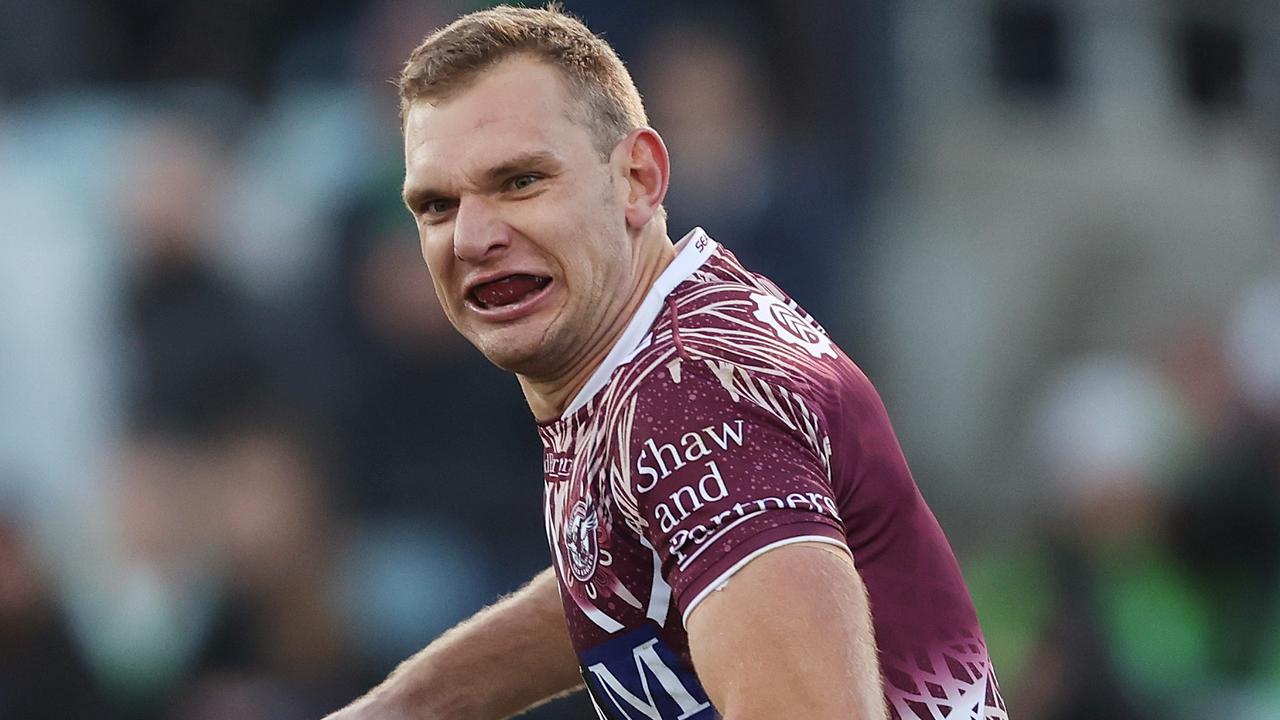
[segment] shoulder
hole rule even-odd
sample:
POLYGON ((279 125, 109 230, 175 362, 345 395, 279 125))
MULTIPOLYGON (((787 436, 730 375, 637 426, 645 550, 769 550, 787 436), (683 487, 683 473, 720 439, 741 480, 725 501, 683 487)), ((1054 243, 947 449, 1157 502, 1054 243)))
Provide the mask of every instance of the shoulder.
POLYGON ((755 426, 772 426, 782 431, 803 432, 806 443, 821 453, 821 444, 813 442, 826 421, 823 415, 836 406, 857 370, 830 338, 825 329, 767 278, 744 269, 727 251, 719 250, 664 298, 663 307, 640 346, 615 374, 607 393, 611 426, 624 425, 630 437, 652 437, 665 429, 700 428, 718 422, 741 420, 755 426))
POLYGON ((625 374, 647 380, 635 387, 651 390, 681 380, 670 366, 695 364, 723 370, 730 366, 795 390, 835 371, 846 360, 823 328, 813 318, 767 279, 744 270, 738 265, 708 263, 666 297, 664 309, 651 328, 649 342, 636 353, 625 374), (667 368, 667 373, 654 372, 659 368, 667 368))
POLYGON ((798 453, 823 464, 829 448, 821 398, 816 398, 807 385, 779 368, 749 366, 717 357, 675 355, 658 370, 636 384, 626 404, 626 430, 635 470, 644 474, 640 464, 646 449, 654 453, 660 445, 693 446, 706 445, 706 451, 775 458, 798 453))

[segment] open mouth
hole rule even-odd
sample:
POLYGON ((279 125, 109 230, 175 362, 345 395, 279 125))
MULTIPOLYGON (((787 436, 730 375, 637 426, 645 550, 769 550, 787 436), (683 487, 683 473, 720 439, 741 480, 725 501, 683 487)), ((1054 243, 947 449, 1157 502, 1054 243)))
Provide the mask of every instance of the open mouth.
POLYGON ((515 306, 540 294, 552 280, 548 277, 522 274, 516 274, 478 285, 468 293, 468 299, 478 307, 487 310, 515 306))

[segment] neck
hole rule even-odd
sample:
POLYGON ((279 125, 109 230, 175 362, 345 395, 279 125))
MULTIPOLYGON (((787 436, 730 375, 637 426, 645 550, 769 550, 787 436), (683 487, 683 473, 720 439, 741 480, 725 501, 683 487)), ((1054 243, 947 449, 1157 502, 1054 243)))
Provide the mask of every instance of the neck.
POLYGON ((676 256, 674 246, 664 232, 660 231, 651 236, 643 235, 636 240, 636 257, 630 290, 617 312, 613 313, 604 326, 604 331, 596 334, 590 346, 568 370, 551 379, 537 379, 522 375, 518 378, 529 406, 537 420, 541 422, 558 418, 582 389, 613 348, 658 278, 676 256))

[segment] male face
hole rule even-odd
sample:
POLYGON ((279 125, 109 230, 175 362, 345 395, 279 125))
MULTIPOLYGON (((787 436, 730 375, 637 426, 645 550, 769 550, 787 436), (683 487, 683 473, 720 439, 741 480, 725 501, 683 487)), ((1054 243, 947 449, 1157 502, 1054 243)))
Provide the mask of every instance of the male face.
POLYGON ((549 378, 568 369, 615 316, 631 284, 634 257, 624 213, 627 185, 619 159, 602 160, 588 128, 570 119, 570 102, 564 81, 556 68, 519 55, 488 70, 464 89, 435 104, 419 99, 408 111, 405 128, 405 199, 418 224, 422 248, 441 304, 454 326, 498 366, 530 377, 549 378))

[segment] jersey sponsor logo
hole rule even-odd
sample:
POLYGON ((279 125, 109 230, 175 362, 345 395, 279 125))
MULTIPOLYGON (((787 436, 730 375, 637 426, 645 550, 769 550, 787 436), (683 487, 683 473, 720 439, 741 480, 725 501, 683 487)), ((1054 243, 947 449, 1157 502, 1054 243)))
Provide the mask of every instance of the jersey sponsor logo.
POLYGON ((669 533, 668 550, 682 570, 700 553, 702 548, 738 525, 771 510, 798 510, 823 514, 839 521, 840 515, 834 500, 825 493, 808 491, 744 498, 740 488, 733 498, 720 465, 714 457, 746 448, 748 424, 742 419, 736 418, 682 434, 678 442, 659 442, 652 438, 645 439, 636 458, 637 494, 644 495, 653 492, 660 482, 691 465, 698 463, 675 483, 664 485, 651 501, 650 518, 663 533, 669 533))
POLYGON ((590 581, 599 565, 600 553, 597 534, 599 520, 594 508, 594 503, 590 503, 585 499, 579 499, 573 507, 565 525, 565 540, 571 574, 582 583, 590 581))
POLYGON ((568 478, 571 474, 573 466, 573 456, 560 453, 549 452, 544 454, 544 476, 550 480, 558 480, 568 478))
POLYGON ((601 720, 714 720, 720 718, 693 672, 682 664, 671 650, 658 636, 654 625, 645 626, 587 651, 581 655, 583 677, 601 720))
POLYGON ((646 478, 638 482, 635 489, 640 494, 649 493, 662 481, 691 463, 703 461, 697 478, 674 489, 664 487, 666 498, 654 504, 654 515, 662 532, 670 532, 681 522, 707 504, 725 499, 729 493, 719 466, 715 460, 706 458, 720 452, 726 452, 745 446, 746 423, 742 418, 728 421, 683 434, 678 443, 658 443, 651 438, 645 440, 636 461, 637 474, 646 478))
POLYGON ((711 425, 694 432, 685 432, 678 443, 656 443, 653 438, 646 439, 637 458, 637 473, 648 478, 637 485, 636 490, 641 493, 649 492, 661 481, 690 463, 712 455, 716 448, 725 452, 732 448, 741 448, 744 443, 744 419, 735 419, 724 423, 718 427, 711 425))
POLYGON ((775 296, 763 293, 753 293, 750 298, 756 303, 755 317, 770 327, 777 338, 785 342, 798 346, 814 357, 819 358, 825 355, 832 357, 836 356, 832 341, 816 324, 800 315, 795 309, 775 296))
POLYGON ((699 554, 707 543, 714 541, 739 524, 771 511, 789 509, 823 514, 840 521, 838 508, 832 498, 820 492, 791 492, 783 496, 769 496, 742 500, 708 517, 705 523, 684 523, 669 539, 669 551, 681 570, 686 569, 699 554))

